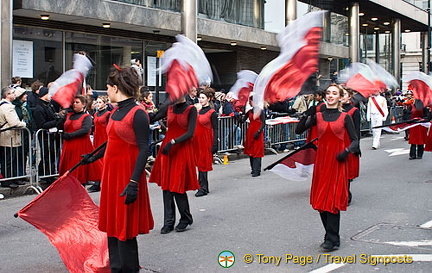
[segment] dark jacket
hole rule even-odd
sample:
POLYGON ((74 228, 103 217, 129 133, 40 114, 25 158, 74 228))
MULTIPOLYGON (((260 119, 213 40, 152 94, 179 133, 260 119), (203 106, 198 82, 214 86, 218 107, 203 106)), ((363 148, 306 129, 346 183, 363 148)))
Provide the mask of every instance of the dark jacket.
POLYGON ((57 126, 58 120, 59 120, 58 115, 55 111, 54 108, 50 102, 42 101, 44 100, 39 99, 37 104, 33 112, 33 116, 36 124, 36 128, 39 129, 49 129, 57 126))

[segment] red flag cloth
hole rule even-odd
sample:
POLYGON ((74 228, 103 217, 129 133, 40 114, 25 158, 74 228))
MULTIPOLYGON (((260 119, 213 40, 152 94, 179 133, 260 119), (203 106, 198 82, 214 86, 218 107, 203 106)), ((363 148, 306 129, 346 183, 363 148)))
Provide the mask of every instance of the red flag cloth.
POLYGON ((193 87, 198 87, 197 77, 196 76, 193 68, 189 65, 189 69, 187 70, 184 69, 177 59, 172 61, 171 66, 168 71, 167 76, 166 92, 169 93, 171 101, 174 101, 178 99, 187 94, 189 90, 193 87))
POLYGON ((310 142, 309 142, 293 152, 292 152, 282 159, 265 168, 264 170, 269 170, 288 180, 299 181, 303 181, 307 179, 312 176, 316 153, 317 146, 313 143, 316 139, 310 142))
POLYGON ((409 82, 409 90, 412 90, 414 98, 421 100, 422 102, 425 106, 432 105, 432 91, 430 86, 425 82, 419 79, 414 79, 409 82))
POLYGON ((69 70, 64 73, 60 78, 55 81, 49 91, 54 93, 51 98, 58 103, 59 103, 62 108, 68 108, 72 105, 74 97, 82 91, 83 85, 84 75, 76 70, 69 70), (55 89, 55 91, 51 91, 51 89, 55 89))
POLYGON ((311 74, 317 71, 319 58, 319 48, 322 31, 322 27, 312 27, 304 37, 307 43, 307 44, 301 48, 299 50, 286 64, 271 77, 266 87, 264 95, 264 100, 271 103, 284 100, 296 96, 300 91, 302 86, 311 74))
POLYGON ((91 272, 106 273, 110 272, 107 239, 106 233, 99 231, 98 227, 99 209, 80 182, 72 175, 69 174, 60 178, 23 208, 18 212, 18 216, 33 225, 46 235, 50 241, 57 249, 67 269, 71 272, 81 273, 82 272, 91 272))
POLYGON ((345 84, 345 86, 350 88, 360 93, 363 97, 367 98, 374 94, 378 90, 380 90, 380 87, 376 85, 376 84, 365 77, 360 73, 357 73, 348 80, 345 84))
POLYGON ((391 124, 387 126, 380 126, 383 130, 394 133, 398 133, 409 129, 418 126, 422 126, 428 128, 430 128, 430 122, 426 121, 423 122, 419 120, 419 121, 415 123, 411 122, 406 122, 394 124, 391 124))

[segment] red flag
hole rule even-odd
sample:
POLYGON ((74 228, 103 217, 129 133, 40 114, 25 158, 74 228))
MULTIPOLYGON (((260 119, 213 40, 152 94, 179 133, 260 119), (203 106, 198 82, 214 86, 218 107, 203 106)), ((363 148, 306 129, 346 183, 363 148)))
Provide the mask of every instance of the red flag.
POLYGON ((262 70, 255 83, 254 90, 254 105, 263 110, 264 101, 271 103, 284 100, 295 96, 301 91, 301 87, 311 74, 317 71, 318 67, 319 48, 322 31, 322 26, 324 11, 311 12, 289 24, 277 37, 279 46, 281 47, 281 52, 278 57, 267 64, 262 70))
POLYGON ((309 178, 313 172, 317 146, 312 143, 317 139, 315 139, 307 143, 276 162, 265 168, 264 170, 269 170, 288 180, 299 181, 303 181, 309 178))
POLYGON ((166 90, 170 95, 171 102, 187 94, 192 87, 198 87, 199 84, 206 82, 210 83, 212 79, 212 73, 209 62, 201 48, 195 43, 183 35, 176 35, 177 42, 173 44, 173 46, 164 53, 162 60, 162 65, 159 69, 164 73, 167 73, 168 80, 166 90))
POLYGON ((367 98, 376 93, 377 90, 381 89, 373 82, 368 79, 363 75, 361 73, 357 73, 348 80, 344 85, 360 93, 363 97, 367 98))
POLYGON ((70 272, 99 272, 101 273, 110 272, 107 239, 106 233, 99 231, 97 226, 99 214, 99 209, 88 194, 86 190, 76 178, 72 175, 68 175, 60 178, 32 201, 18 212, 18 216, 33 225, 46 235, 50 241, 57 249, 65 265, 70 272))
POLYGON ((238 105, 241 106, 245 106, 247 103, 250 95, 253 89, 255 81, 258 75, 254 72, 249 70, 242 70, 237 73, 237 80, 230 90, 233 94, 233 97, 239 101, 238 105))
POLYGON ((406 76, 404 79, 405 80, 409 82, 409 89, 413 91, 413 94, 414 98, 421 100, 424 105, 425 106, 432 105, 432 80, 431 76, 426 75, 425 73, 416 71, 406 76))
POLYGON ((407 130, 416 126, 422 126, 428 128, 430 128, 431 123, 427 120, 418 118, 417 119, 413 119, 408 121, 396 123, 385 125, 373 127, 372 129, 382 128, 383 130, 394 133, 398 133, 407 130))

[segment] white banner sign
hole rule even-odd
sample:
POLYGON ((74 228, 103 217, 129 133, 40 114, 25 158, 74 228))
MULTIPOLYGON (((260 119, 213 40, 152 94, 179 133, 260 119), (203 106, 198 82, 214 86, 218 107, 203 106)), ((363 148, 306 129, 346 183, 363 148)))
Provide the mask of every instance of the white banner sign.
POLYGON ((33 78, 33 41, 13 40, 13 63, 12 76, 19 76, 23 78, 33 78))
POLYGON ((156 86, 156 77, 157 73, 156 69, 157 69, 156 63, 158 58, 149 56, 147 58, 147 82, 148 86, 156 86))

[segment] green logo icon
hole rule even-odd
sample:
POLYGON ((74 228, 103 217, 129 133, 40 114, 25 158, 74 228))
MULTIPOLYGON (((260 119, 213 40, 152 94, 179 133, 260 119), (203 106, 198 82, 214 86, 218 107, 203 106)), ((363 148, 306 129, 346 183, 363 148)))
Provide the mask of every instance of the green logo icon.
POLYGON ((220 252, 218 256, 218 262, 220 266, 224 268, 228 268, 234 265, 235 261, 235 255, 230 251, 226 250, 221 252, 220 252))

